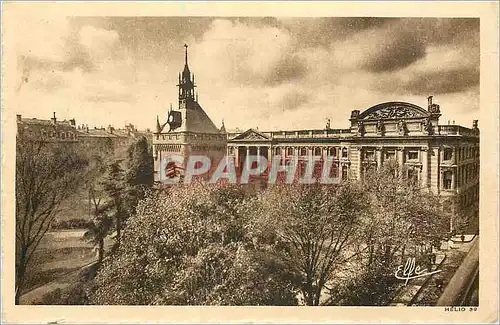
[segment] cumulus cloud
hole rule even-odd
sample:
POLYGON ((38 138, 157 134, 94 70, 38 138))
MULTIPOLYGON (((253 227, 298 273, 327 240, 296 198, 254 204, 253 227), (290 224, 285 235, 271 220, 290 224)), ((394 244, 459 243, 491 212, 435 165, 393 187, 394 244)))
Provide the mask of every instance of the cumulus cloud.
POLYGON ((420 94, 424 95, 433 93, 437 94, 454 93, 464 91, 479 85, 479 69, 475 68, 466 67, 464 68, 456 68, 445 72, 436 71, 418 76, 405 83, 399 85, 398 90, 406 92, 410 92, 413 94, 420 94))
POLYGON ((426 55, 426 47, 423 42, 422 42, 413 35, 410 34, 406 35, 398 35, 392 40, 386 43, 382 43, 380 47, 369 56, 363 67, 369 71, 374 72, 394 71, 408 66, 415 62, 426 55))
POLYGON ((443 107, 466 119, 477 113, 479 76, 479 20, 468 18, 388 18, 366 17, 339 18, 202 17, 32 17, 21 23, 30 25, 34 33, 18 41, 19 71, 29 81, 23 82, 24 108, 23 115, 33 115, 32 102, 40 103, 48 113, 58 107, 85 121, 98 123, 123 125, 124 119, 145 128, 154 126, 156 114, 161 116, 171 103, 177 103, 177 74, 184 66, 184 42, 189 44, 189 65, 196 78, 201 104, 217 125, 223 118, 229 128, 258 127, 262 129, 323 128, 327 117, 331 119, 333 127, 345 127, 352 109, 365 109, 382 101, 405 100, 424 106, 427 95, 436 95, 443 107))

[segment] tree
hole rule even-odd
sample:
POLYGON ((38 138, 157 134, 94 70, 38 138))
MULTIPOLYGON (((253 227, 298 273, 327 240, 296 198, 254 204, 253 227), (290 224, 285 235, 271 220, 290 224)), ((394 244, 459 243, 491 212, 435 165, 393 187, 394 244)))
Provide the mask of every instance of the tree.
POLYGON ((28 266, 31 259, 41 240, 49 229, 54 218, 57 213, 62 202, 70 196, 82 183, 85 177, 85 169, 88 163, 79 152, 79 145, 72 143, 51 143, 42 139, 32 140, 19 136, 16 143, 16 288, 15 303, 18 304, 22 293, 28 266))
POLYGON ((89 197, 93 205, 93 219, 87 230, 84 234, 84 239, 88 240, 98 247, 98 265, 101 265, 104 255, 104 241, 109 233, 112 226, 112 219, 106 213, 110 208, 109 204, 105 204, 101 205, 102 197, 97 192, 93 185, 89 190, 89 197))
POLYGON ((131 219, 124 230, 122 243, 116 252, 105 260, 95 279, 95 290, 89 295, 93 304, 111 304, 250 305, 287 305, 296 303, 296 292, 288 279, 289 273, 284 264, 253 244, 249 225, 255 206, 255 199, 238 185, 191 183, 149 193, 139 204, 136 217, 131 219))
POLYGON ((120 165, 122 160, 116 160, 108 165, 106 175, 100 184, 109 198, 110 203, 114 211, 113 214, 113 219, 115 220, 116 234, 116 243, 119 247, 121 240, 121 236, 122 224, 127 217, 125 207, 125 195, 124 172, 120 165))
POLYGON ((443 211, 439 196, 404 177, 406 168, 401 169, 397 164, 388 163, 378 170, 365 177, 363 181, 364 187, 369 194, 371 211, 363 221, 368 249, 368 265, 377 262, 387 265, 392 265, 403 262, 405 257, 409 254, 418 255, 430 247, 433 242, 438 241, 445 236, 449 228, 449 215, 443 211))
POLYGON ((363 178, 360 182, 369 206, 369 213, 364 214, 360 221, 358 254, 355 259, 351 261, 351 268, 345 271, 342 275, 338 276, 329 288, 329 298, 327 303, 331 305, 385 305, 390 302, 399 283, 394 277, 394 273, 398 266, 404 264, 406 257, 415 257, 419 265, 428 265, 426 260, 429 256, 431 245, 445 236, 448 229, 449 216, 442 209, 439 197, 405 176, 406 168, 400 168, 397 164, 389 162, 385 164, 378 170, 371 170, 365 173, 363 178))
POLYGON ((128 211, 128 215, 134 215, 138 201, 144 197, 146 190, 152 186, 153 182, 153 159, 146 137, 143 136, 131 144, 127 150, 127 154, 125 174, 124 178, 126 187, 125 191, 127 196, 126 203, 126 208, 128 211))
POLYGON ((359 222, 366 209, 366 196, 359 185, 347 182, 337 186, 315 184, 307 185, 277 185, 269 188, 260 198, 260 208, 257 213, 257 221, 256 231, 258 240, 264 244, 279 243, 275 253, 280 255, 287 263, 288 267, 299 276, 299 286, 306 305, 319 305, 326 286, 332 279, 334 269, 350 258, 353 251, 349 249, 355 241, 355 236, 359 222))

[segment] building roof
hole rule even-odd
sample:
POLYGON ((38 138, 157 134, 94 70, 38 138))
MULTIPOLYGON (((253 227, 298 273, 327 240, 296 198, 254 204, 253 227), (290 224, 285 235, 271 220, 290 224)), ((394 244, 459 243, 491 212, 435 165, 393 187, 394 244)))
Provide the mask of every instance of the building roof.
POLYGON ((193 102, 186 110, 185 120, 183 122, 180 128, 179 128, 174 131, 180 131, 198 133, 221 133, 220 129, 216 127, 210 118, 203 109, 197 102, 193 102))
POLYGON ((63 126, 72 127, 70 123, 70 121, 65 120, 61 121, 57 121, 54 123, 50 120, 39 119, 35 118, 23 118, 19 121, 18 119, 18 123, 28 124, 29 125, 50 126, 63 126))

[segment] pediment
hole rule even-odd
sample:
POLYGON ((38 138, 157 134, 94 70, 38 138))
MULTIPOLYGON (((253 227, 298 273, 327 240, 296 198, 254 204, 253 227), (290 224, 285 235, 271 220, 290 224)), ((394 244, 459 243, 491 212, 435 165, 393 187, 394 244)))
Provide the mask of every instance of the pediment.
POLYGON ((270 139, 269 137, 255 130, 251 129, 248 130, 233 138, 233 140, 258 140, 265 141, 270 139))
POLYGON ((366 110, 358 116, 357 120, 370 120, 393 119, 418 118, 422 118, 430 116, 430 113, 421 107, 416 105, 404 102, 389 102, 376 105, 366 110))

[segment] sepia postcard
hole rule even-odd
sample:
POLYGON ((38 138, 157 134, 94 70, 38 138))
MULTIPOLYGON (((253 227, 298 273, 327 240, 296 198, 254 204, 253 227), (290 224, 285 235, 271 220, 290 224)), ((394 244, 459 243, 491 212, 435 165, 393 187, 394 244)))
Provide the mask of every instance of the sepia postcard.
POLYGON ((498 247, 499 7, 497 2, 79 2, 3 2, 2 7, 2 322, 9 323, 498 323, 498 247))

